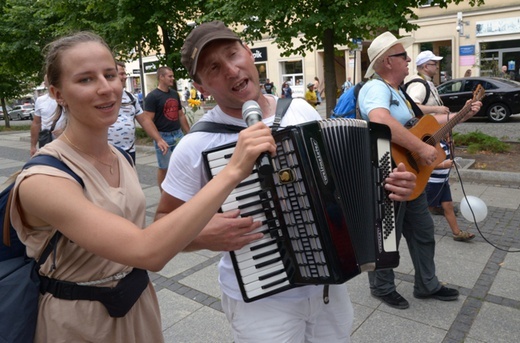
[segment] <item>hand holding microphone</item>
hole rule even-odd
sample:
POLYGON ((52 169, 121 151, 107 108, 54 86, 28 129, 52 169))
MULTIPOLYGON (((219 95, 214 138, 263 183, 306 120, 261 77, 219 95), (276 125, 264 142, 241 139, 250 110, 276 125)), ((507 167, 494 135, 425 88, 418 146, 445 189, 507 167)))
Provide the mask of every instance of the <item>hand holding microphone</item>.
MULTIPOLYGON (((253 100, 249 100, 244 103, 242 107, 242 112, 243 118, 247 125, 249 127, 257 123, 262 121, 262 111, 258 103, 253 100)), ((270 155, 266 151, 258 156, 257 163, 257 168, 258 172, 262 175, 268 175, 273 173, 274 169, 271 163, 270 155)))

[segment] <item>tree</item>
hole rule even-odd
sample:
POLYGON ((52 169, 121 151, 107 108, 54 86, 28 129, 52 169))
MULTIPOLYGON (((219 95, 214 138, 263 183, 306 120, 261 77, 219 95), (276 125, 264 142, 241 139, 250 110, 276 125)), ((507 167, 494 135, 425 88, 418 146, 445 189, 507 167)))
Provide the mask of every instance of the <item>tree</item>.
MULTIPOLYGON (((391 2, 387 0, 318 0, 312 1, 290 0, 283 1, 249 0, 214 0, 207 3, 207 15, 202 18, 205 20, 218 19, 230 24, 238 24, 243 25, 247 28, 241 33, 245 40, 250 42, 265 37, 271 37, 278 46, 286 51, 284 55, 298 54, 305 55, 306 51, 313 51, 319 49, 324 51, 324 67, 327 113, 331 112, 336 102, 336 78, 334 70, 334 55, 337 51, 334 46, 345 45, 352 45, 350 38, 372 39, 380 33, 388 30, 396 32, 401 28, 410 31, 418 27, 409 23, 409 19, 417 19, 412 9, 427 3, 437 4, 441 7, 445 7, 450 3, 458 4, 462 0, 395 0, 391 2), (295 46, 293 41, 296 37, 302 44, 295 46)), ((469 0, 471 6, 483 4, 485 0, 469 0)))

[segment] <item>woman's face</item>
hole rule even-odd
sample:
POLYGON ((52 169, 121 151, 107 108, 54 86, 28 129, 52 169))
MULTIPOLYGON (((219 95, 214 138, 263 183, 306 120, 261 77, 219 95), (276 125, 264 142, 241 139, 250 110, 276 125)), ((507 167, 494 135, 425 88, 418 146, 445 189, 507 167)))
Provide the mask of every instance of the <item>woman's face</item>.
POLYGON ((61 56, 61 71, 60 88, 50 85, 50 90, 55 99, 65 107, 70 118, 81 122, 85 125, 93 127, 108 127, 116 121, 121 101, 122 91, 122 84, 118 76, 116 65, 113 57, 108 49, 98 42, 87 42, 78 44, 63 52, 61 56))

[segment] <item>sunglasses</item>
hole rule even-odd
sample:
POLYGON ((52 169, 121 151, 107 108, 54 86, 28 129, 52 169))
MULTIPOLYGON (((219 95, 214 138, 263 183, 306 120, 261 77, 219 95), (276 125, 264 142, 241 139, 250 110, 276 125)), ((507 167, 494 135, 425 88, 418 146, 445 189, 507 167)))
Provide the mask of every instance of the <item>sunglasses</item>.
POLYGON ((409 59, 408 58, 407 52, 405 50, 404 52, 396 54, 390 55, 387 57, 401 57, 405 60, 409 59))

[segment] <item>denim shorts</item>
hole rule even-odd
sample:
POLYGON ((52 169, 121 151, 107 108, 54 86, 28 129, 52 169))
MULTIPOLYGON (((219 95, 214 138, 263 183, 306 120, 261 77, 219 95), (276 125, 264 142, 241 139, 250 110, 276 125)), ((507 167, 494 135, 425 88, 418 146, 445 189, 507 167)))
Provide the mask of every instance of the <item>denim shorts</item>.
POLYGON ((169 147, 167 153, 163 155, 162 151, 158 148, 157 142, 154 141, 154 145, 155 147, 158 164, 158 169, 167 169, 169 164, 170 157, 174 149, 178 143, 184 135, 181 129, 170 132, 158 132, 164 140, 165 140, 169 147))

